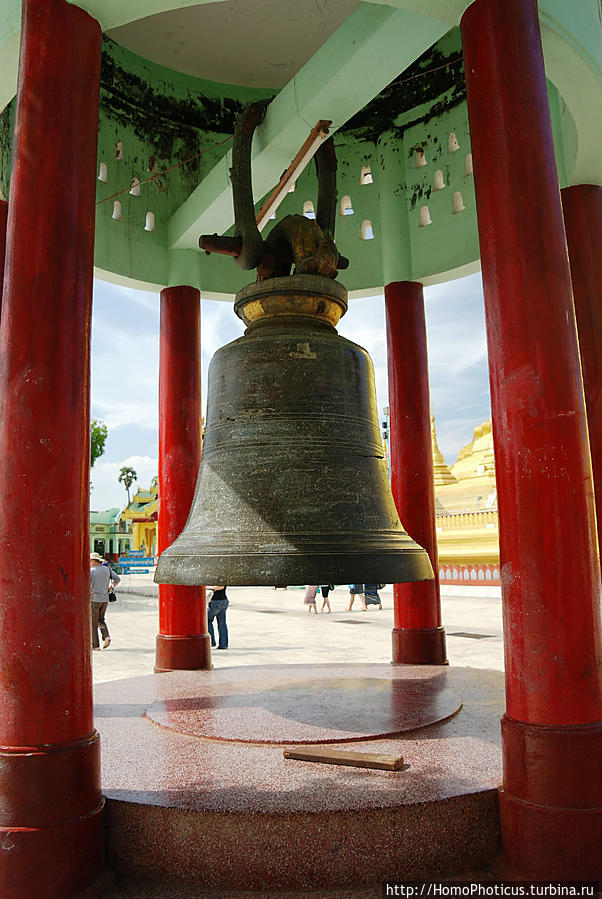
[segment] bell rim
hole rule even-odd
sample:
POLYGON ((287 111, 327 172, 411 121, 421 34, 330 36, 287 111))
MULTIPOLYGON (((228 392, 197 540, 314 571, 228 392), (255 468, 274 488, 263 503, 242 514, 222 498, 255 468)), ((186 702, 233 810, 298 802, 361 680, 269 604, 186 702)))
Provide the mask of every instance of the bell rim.
POLYGON ((302 553, 263 552, 230 554, 220 553, 170 554, 160 558, 154 578, 156 583, 199 586, 198 558, 203 557, 203 583, 223 583, 225 576, 229 586, 302 586, 314 580, 318 569, 320 582, 340 584, 352 582, 361 576, 363 582, 408 583, 435 579, 429 555, 417 545, 383 553, 367 552, 337 553, 327 548, 322 552, 302 553), (294 582, 287 575, 291 571, 294 582))

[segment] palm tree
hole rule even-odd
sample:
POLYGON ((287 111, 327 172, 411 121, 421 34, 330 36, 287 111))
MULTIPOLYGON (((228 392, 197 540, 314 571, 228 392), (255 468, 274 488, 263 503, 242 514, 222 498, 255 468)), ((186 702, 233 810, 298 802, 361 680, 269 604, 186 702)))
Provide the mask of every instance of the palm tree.
POLYGON ((133 482, 137 480, 137 473, 133 468, 126 466, 122 467, 117 481, 123 484, 127 492, 128 502, 128 506, 130 503, 130 488, 133 482))

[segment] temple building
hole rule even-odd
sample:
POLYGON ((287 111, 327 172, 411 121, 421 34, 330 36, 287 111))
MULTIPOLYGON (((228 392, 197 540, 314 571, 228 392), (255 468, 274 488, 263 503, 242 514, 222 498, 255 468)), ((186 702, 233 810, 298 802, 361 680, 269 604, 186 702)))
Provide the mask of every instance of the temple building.
POLYGON ((475 428, 472 441, 461 449, 455 464, 448 468, 437 444, 434 421, 431 418, 435 493, 437 540, 440 583, 445 584, 475 582, 499 585, 499 533, 493 440, 491 421, 486 421, 475 428))
POLYGON ((98 553, 111 561, 116 561, 120 555, 126 555, 130 548, 134 548, 132 544, 132 527, 123 516, 121 510, 115 507, 107 510, 90 512, 90 551, 98 553))
POLYGON ((151 479, 150 487, 146 489, 138 487, 131 501, 121 512, 119 517, 121 522, 131 528, 132 540, 130 548, 136 551, 142 550, 146 557, 155 557, 157 550, 158 494, 159 490, 158 477, 151 479))

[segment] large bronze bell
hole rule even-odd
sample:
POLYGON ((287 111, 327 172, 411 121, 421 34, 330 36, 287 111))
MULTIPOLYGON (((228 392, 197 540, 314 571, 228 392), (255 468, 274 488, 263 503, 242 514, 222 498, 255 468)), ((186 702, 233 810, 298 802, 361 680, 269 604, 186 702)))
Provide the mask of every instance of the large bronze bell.
POLYGON ((244 336, 216 351, 209 370, 207 423, 195 496, 186 526, 175 542, 160 556, 155 581, 168 584, 297 585, 310 583, 403 582, 433 578, 429 555, 403 531, 392 497, 378 424, 372 362, 364 349, 337 334, 334 326, 347 308, 347 291, 339 282, 314 275, 299 274, 287 277, 276 277, 246 286, 236 296, 235 311, 247 326, 244 336))

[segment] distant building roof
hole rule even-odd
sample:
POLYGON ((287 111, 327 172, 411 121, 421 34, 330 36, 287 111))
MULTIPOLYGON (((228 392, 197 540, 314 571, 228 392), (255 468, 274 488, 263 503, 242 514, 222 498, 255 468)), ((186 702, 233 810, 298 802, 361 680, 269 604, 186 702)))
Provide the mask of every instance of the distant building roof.
POLYGON ((93 524, 113 524, 120 513, 121 510, 117 507, 101 511, 90 511, 90 522, 93 524))
POLYGON ((123 510, 121 513, 122 520, 137 521, 152 520, 156 520, 158 500, 158 478, 153 478, 149 489, 138 488, 131 501, 123 510))

